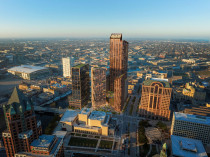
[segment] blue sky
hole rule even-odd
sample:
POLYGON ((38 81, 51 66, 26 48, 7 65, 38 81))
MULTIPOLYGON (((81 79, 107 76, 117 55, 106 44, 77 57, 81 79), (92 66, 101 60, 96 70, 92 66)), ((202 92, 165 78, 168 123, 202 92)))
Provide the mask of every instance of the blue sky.
POLYGON ((109 37, 110 34, 116 32, 122 32, 124 37, 149 38, 203 38, 210 39, 210 0, 0 0, 0 38, 48 37, 109 37))

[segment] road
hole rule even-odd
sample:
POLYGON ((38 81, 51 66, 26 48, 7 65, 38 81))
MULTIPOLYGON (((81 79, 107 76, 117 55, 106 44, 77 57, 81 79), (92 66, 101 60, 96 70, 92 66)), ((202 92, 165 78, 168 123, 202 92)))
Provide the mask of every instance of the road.
POLYGON ((121 151, 123 152, 119 155, 122 156, 128 157, 126 156, 136 157, 137 155, 137 135, 138 123, 141 119, 145 119, 144 118, 138 117, 137 113, 140 96, 141 91, 138 91, 140 92, 132 95, 131 94, 130 102, 129 100, 127 108, 123 114, 119 115, 115 115, 115 117, 119 119, 119 128, 120 132, 116 135, 119 136, 121 136, 122 139, 127 139, 125 143, 125 151, 121 151), (132 104, 133 106, 132 114, 130 116, 130 111, 132 104), (135 98, 133 97, 136 97, 135 102, 131 101, 135 98), (130 141, 129 139, 130 137, 130 141), (130 152, 129 150, 130 148, 130 152))

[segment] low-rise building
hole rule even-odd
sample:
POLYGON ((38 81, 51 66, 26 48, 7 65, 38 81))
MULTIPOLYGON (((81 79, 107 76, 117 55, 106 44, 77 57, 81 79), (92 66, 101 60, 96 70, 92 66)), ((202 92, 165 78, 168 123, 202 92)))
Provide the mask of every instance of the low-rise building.
POLYGON ((116 126, 116 122, 114 126, 113 123, 113 119, 111 119, 111 113, 106 113, 102 111, 94 111, 90 108, 84 108, 80 111, 74 110, 67 110, 64 114, 60 121, 61 124, 63 129, 71 132, 78 132, 91 134, 95 134, 107 136, 110 135, 114 135, 114 131, 116 126))
POLYGON ((49 71, 48 68, 38 66, 24 65, 20 65, 22 66, 18 66, 8 69, 8 72, 12 74, 20 77, 24 79, 29 80, 37 79, 43 77, 45 77, 49 75, 49 71))
POLYGON ((206 93, 205 90, 204 92, 202 88, 198 88, 194 86, 189 84, 188 82, 182 92, 183 96, 185 99, 190 100, 194 99, 196 100, 205 101, 206 97, 206 93))
POLYGON ((210 117, 203 116, 197 115, 188 114, 176 112, 174 112, 171 128, 171 135, 181 136, 194 139, 201 140, 203 144, 210 144, 210 117))
POLYGON ((178 157, 207 157, 207 154, 201 141, 200 140, 190 139, 192 138, 187 138, 179 136, 171 135, 171 141, 172 151, 172 155, 178 157))
POLYGON ((177 108, 179 112, 183 112, 184 113, 197 115, 206 116, 210 117, 210 107, 208 107, 208 103, 206 106, 197 105, 196 103, 196 105, 192 104, 185 104, 182 102, 181 102, 177 104, 177 108))
POLYGON ((40 135, 39 138, 33 141, 30 146, 31 151, 29 152, 19 152, 15 154, 15 157, 49 157, 62 157, 64 156, 63 147, 63 139, 58 137, 54 135, 40 135))

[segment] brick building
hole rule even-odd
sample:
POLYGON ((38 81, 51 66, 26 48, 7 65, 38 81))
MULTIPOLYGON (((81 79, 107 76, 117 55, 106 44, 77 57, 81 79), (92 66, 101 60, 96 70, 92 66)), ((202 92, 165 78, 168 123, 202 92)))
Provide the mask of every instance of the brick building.
POLYGON ((47 153, 47 155, 41 147, 39 152, 35 152, 33 145, 37 141, 39 141, 43 146, 46 142, 46 140, 40 140, 41 137, 50 136, 48 135, 41 135, 42 131, 41 126, 41 121, 37 121, 33 108, 33 107, 30 102, 23 94, 19 89, 15 87, 11 96, 7 104, 3 106, 4 110, 5 118, 7 129, 2 133, 4 144, 6 151, 7 157, 30 157, 37 156, 35 157, 46 156, 50 156, 63 157, 63 140, 60 138, 55 137, 55 139, 53 143, 47 142, 52 146, 53 144, 53 149, 49 149, 47 153), (58 143, 54 142, 56 141, 61 141, 58 143))
POLYGON ((13 157, 17 152, 24 151, 29 152, 30 150, 30 145, 33 140, 38 138, 39 136, 42 132, 41 125, 41 121, 37 121, 32 107, 30 103, 26 98, 19 90, 19 89, 15 87, 11 96, 7 104, 8 105, 4 105, 4 111, 7 128, 2 134, 3 135, 3 139, 6 151, 8 157, 13 157))

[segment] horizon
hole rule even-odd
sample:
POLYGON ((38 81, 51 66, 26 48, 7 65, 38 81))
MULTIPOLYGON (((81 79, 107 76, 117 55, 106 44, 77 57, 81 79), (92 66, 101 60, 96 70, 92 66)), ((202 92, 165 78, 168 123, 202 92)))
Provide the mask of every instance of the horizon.
MULTIPOLYGON (((109 41, 109 36, 108 38, 106 37, 24 37, 8 38, 1 38, 0 36, 0 41, 7 40, 105 40, 109 41)), ((210 42, 210 37, 209 39, 207 38, 164 38, 158 37, 160 38, 156 37, 158 38, 149 37, 145 38, 141 37, 123 37, 123 40, 140 40, 144 41, 146 40, 151 41, 155 40, 160 41, 179 41, 179 40, 183 42, 184 41, 190 41, 188 42, 195 41, 199 41, 210 42)))

